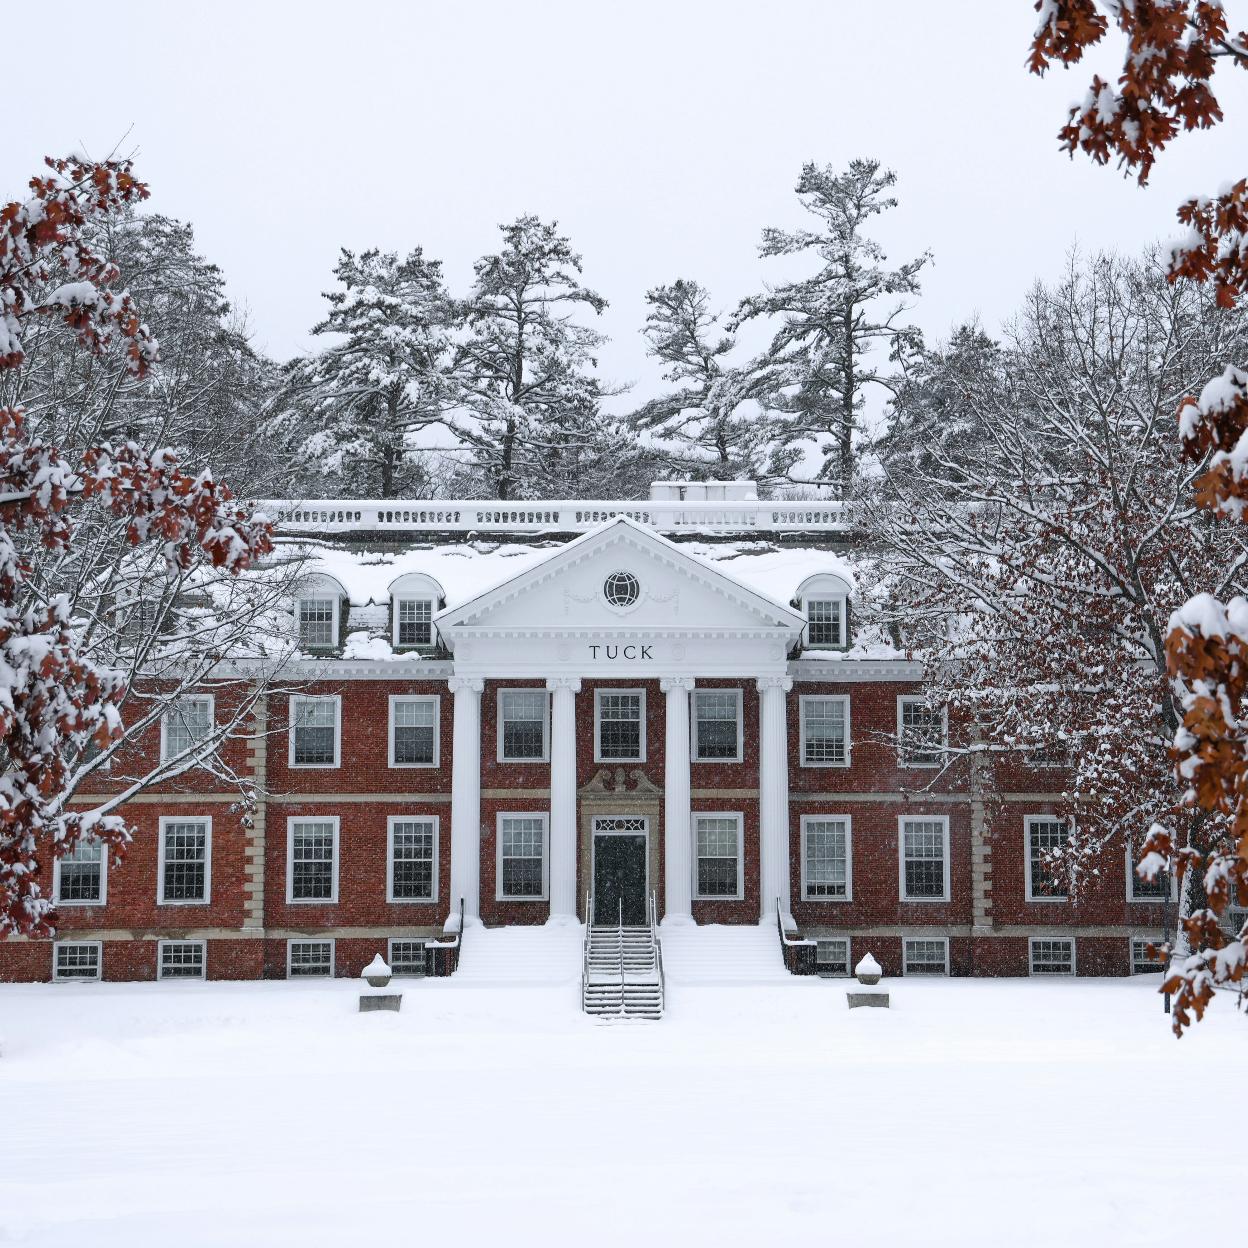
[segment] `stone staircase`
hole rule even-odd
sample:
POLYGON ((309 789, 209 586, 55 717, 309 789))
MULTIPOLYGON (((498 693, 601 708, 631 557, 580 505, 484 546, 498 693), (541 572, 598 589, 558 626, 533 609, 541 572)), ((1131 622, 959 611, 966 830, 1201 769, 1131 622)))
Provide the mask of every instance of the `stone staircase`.
MULTIPOLYGON (((654 922, 640 926, 622 926, 591 925, 587 928, 583 950, 582 1003, 585 1012, 592 1015, 631 1018, 660 1019, 664 1008, 664 986, 661 949, 654 922)), ((587 913, 594 913, 592 898, 587 902, 587 913)))
POLYGON ((776 927, 773 921, 756 925, 715 925, 665 924, 662 929, 663 960, 667 979, 673 984, 697 986, 777 984, 793 984, 793 978, 785 967, 776 927))
POLYGON ((562 925, 556 924, 494 928, 472 925, 465 934, 458 967, 451 981, 459 986, 513 986, 575 984, 582 953, 582 929, 580 923, 570 922, 562 925))

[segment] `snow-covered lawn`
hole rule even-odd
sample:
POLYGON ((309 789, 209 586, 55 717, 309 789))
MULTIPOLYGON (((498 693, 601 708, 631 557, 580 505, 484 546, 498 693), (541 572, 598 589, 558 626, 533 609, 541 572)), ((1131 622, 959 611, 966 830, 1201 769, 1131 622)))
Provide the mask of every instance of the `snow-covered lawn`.
POLYGON ((892 981, 893 1009, 847 1011, 844 980, 745 988, 673 987, 662 1023, 601 1024, 579 1014, 573 987, 490 987, 407 981, 401 1015, 356 1014, 356 982, 0 986, 0 1245, 184 1248, 191 1245, 621 1245, 1057 1245, 1138 1246, 1167 1243, 1167 1199, 1200 1183, 1206 1157, 1241 1155, 1248 1094, 1228 1083, 1219 1113, 1202 1122, 1199 1149, 1181 1145, 1199 1110, 1198 1063, 1242 1071, 1248 1051, 1248 1020, 1226 1007, 1178 1043, 1169 1035, 1152 978, 1129 981, 892 981))

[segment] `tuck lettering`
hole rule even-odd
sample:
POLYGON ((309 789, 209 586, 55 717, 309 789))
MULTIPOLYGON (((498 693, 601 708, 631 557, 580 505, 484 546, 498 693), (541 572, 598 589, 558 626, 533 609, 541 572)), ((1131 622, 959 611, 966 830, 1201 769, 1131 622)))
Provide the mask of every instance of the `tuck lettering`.
POLYGON ((622 658, 627 661, 644 660, 652 660, 652 647, 648 645, 605 645, 591 644, 589 648, 593 659, 598 659, 600 650, 605 652, 605 659, 613 661, 622 658))

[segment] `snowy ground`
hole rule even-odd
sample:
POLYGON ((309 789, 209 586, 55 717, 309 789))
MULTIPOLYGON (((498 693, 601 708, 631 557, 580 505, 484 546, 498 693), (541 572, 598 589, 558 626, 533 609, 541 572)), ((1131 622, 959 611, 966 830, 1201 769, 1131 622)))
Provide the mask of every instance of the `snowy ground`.
POLYGON ((1248 1019, 1225 1007, 1179 1043, 1168 1034, 1152 977, 1127 981, 893 981, 894 1009, 847 1011, 844 981, 793 981, 779 986, 674 988, 662 1023, 601 1024, 578 1013, 573 986, 496 988, 409 980, 401 1015, 357 1015, 355 982, 0 986, 0 1244, 142 1248, 233 1245, 412 1244, 755 1244, 1143 1246, 1167 1242, 1167 1195, 1198 1187, 1204 1157, 1239 1155, 1248 1096, 1232 1084, 1221 1113, 1201 1124, 1201 1149, 1177 1148, 1172 1079, 1183 1070, 1192 1127, 1192 1071, 1198 1061, 1244 1067, 1248 1019))

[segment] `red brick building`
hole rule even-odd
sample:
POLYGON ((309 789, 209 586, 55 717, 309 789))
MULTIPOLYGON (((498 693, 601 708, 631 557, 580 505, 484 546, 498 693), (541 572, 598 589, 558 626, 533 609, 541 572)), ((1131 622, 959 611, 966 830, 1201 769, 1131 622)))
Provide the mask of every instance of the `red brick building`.
MULTIPOLYGON (((1165 889, 1140 883, 1123 858, 1072 901, 1042 859, 1063 837, 1060 767, 1018 766, 998 798, 986 800, 967 761, 940 753, 952 727, 922 699, 919 665, 878 640, 855 636, 853 552, 835 504, 757 502, 732 484, 658 488, 647 504, 323 503, 282 505, 282 540, 309 560, 286 623, 301 645, 284 692, 261 698, 247 739, 228 743, 223 764, 256 788, 253 808, 207 770, 128 803, 135 836, 119 866, 88 846, 41 882, 57 898, 58 940, 0 942, 0 980, 283 977, 289 974, 356 974, 379 951, 400 971, 447 970, 461 906, 469 924, 506 925, 575 921, 591 903, 601 921, 642 922, 651 893, 664 924, 778 924, 802 944, 787 947, 793 969, 844 972, 869 948, 889 974, 1126 974, 1148 964, 1142 946, 1162 933, 1165 889)), ((144 750, 179 750, 226 708, 208 688, 174 710, 144 750)))

